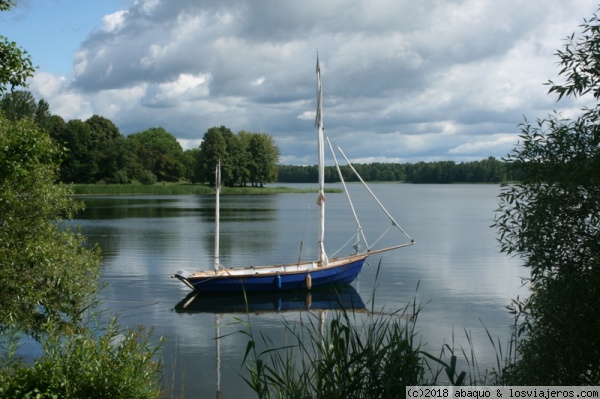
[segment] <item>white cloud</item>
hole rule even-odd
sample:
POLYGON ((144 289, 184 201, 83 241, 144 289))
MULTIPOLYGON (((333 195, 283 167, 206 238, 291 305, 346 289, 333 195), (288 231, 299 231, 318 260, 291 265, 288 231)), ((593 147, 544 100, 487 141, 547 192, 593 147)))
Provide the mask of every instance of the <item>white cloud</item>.
POLYGON ((69 84, 65 77, 45 72, 38 72, 30 81, 30 89, 37 93, 41 98, 52 98, 58 95, 63 91, 68 88, 69 84))
POLYGON ((178 141, 182 147, 184 151, 186 150, 190 150, 196 148, 197 148, 201 145, 202 141, 202 139, 178 139, 178 141))
POLYGON ((496 3, 477 0, 430 2, 371 0, 321 2, 314 0, 299 3, 270 0, 251 3, 242 1, 136 0, 129 8, 105 15, 102 29, 91 31, 73 58, 74 81, 40 72, 32 81, 32 92, 50 102, 52 112, 67 118, 84 118, 96 113, 112 119, 126 135, 155 126, 165 127, 187 146, 195 144, 209 127, 222 124, 232 129, 272 133, 281 148, 283 162, 302 163, 313 158, 313 127, 315 100, 315 56, 318 49, 322 69, 325 126, 352 158, 387 160, 471 159, 505 155, 517 139, 518 125, 525 114, 531 121, 557 108, 572 116, 583 102, 567 101, 557 104, 542 83, 557 76, 555 53, 567 35, 578 30, 579 23, 597 9, 594 0, 585 0, 567 4, 560 0, 539 1, 511 0, 496 3))
POLYGON ((299 116, 298 114, 297 119, 302 120, 315 120, 316 116, 316 111, 304 111, 306 112, 302 112, 299 116))
POLYGON ((124 20, 127 14, 127 10, 123 10, 107 15, 102 18, 104 25, 102 29, 106 32, 113 32, 121 28, 124 24, 124 20))
POLYGON ((264 76, 262 76, 258 78, 253 80, 251 83, 251 85, 255 86, 259 86, 263 84, 265 81, 266 80, 264 76))
POLYGON ((145 105, 153 107, 175 107, 180 105, 184 102, 207 97, 209 93, 207 84, 210 80, 210 75, 198 74, 200 75, 180 74, 175 81, 149 85, 144 96, 141 100, 145 105))
POLYGON ((500 137, 492 137, 494 140, 486 140, 470 142, 456 146, 456 147, 449 150, 449 154, 454 155, 483 154, 487 152, 491 154, 496 153, 498 147, 504 150, 508 147, 512 147, 515 143, 515 139, 514 135, 494 135, 500 137))
POLYGON ((144 14, 150 14, 157 9, 161 2, 161 0, 135 0, 134 3, 134 7, 139 8, 142 12, 144 14))

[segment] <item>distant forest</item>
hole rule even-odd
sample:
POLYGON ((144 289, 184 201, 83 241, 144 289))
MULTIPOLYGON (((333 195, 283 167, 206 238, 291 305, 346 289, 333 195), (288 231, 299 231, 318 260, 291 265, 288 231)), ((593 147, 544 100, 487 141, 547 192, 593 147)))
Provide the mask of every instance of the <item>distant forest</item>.
MULTIPOLYGON (((356 170, 365 181, 391 181, 417 183, 499 183, 519 180, 518 170, 508 167, 508 163, 492 157, 479 161, 457 163, 453 161, 423 162, 398 164, 400 163, 387 163, 353 164, 356 170)), ((310 183, 317 182, 317 166, 302 166, 280 165, 278 181, 285 183, 310 183)), ((335 167, 331 166, 325 168, 325 181, 330 183, 340 181, 335 167)), ((359 181, 348 165, 340 166, 344 180, 348 182, 359 181)))
MULTIPOLYGON (((84 121, 76 119, 67 121, 57 115, 50 115, 49 104, 42 99, 37 104, 31 92, 15 91, 4 94, 0 100, 0 110, 10 121, 28 117, 33 120, 63 147, 60 168, 60 180, 65 183, 103 183, 116 184, 168 182, 214 183, 214 170, 217 160, 221 161, 223 169, 223 184, 230 186, 262 186, 266 183, 317 183, 317 166, 278 165, 280 153, 272 135, 242 131, 235 133, 224 126, 210 128, 203 136, 202 144, 196 148, 184 151, 175 136, 160 127, 150 128, 144 131, 124 136, 112 121, 97 114, 84 121)), ((490 157, 480 161, 457 163, 450 161, 407 163, 387 163, 355 164, 355 168, 365 181, 392 181, 418 183, 497 183, 519 180, 518 171, 503 161, 490 157)), ((345 181, 351 182, 359 180, 348 166, 342 166, 341 170, 345 181)), ((326 168, 325 181, 330 182, 340 181, 334 166, 326 168)))

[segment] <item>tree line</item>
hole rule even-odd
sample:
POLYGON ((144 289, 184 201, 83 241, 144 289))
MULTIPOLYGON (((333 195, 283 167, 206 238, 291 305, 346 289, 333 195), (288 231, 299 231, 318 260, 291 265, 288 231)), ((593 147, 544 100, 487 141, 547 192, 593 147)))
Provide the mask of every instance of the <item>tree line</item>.
POLYGON ((66 121, 60 116, 51 114, 49 104, 43 99, 36 102, 34 97, 28 90, 6 92, 0 100, 0 110, 11 122, 30 118, 63 148, 59 177, 62 183, 101 183, 126 184, 136 181, 146 184, 162 182, 188 181, 194 183, 213 182, 216 162, 220 159, 223 165, 223 183, 230 186, 251 184, 261 186, 277 179, 277 168, 280 152, 273 138, 269 134, 241 131, 236 134, 224 126, 210 128, 204 135, 202 143, 198 148, 184 151, 175 136, 161 127, 153 127, 144 131, 124 136, 112 121, 97 114, 84 121, 77 119, 66 121))
MULTIPOLYGON (((506 162, 489 156, 486 160, 457 163, 453 161, 447 161, 408 163, 387 163, 353 164, 355 169, 365 181, 398 181, 414 183, 498 183, 519 180, 519 171, 514 168, 509 168, 506 162)), ((312 183, 317 181, 318 171, 317 166, 303 166, 281 165, 279 169, 279 182, 291 182, 312 183)), ((340 181, 336 168, 328 165, 325 169, 325 181, 331 183, 340 181)), ((345 181, 350 182, 358 181, 358 178, 349 166, 343 165, 340 170, 345 181)))
MULTIPOLYGON (((144 131, 124 136, 113 122, 104 117, 95 115, 84 121, 76 119, 66 121, 60 116, 51 114, 49 104, 43 99, 36 102, 32 94, 27 91, 12 91, 4 95, 0 101, 0 110, 8 119, 16 121, 26 117, 32 119, 64 148, 59 176, 63 183, 99 183, 126 184, 136 181, 146 184, 162 182, 188 181, 194 183, 213 183, 215 164, 221 160, 223 185, 232 186, 259 186, 276 181, 284 183, 312 183, 317 181, 317 166, 278 165, 280 151, 271 135, 264 133, 254 133, 242 130, 236 134, 225 126, 213 127, 207 130, 199 147, 184 151, 175 136, 160 127, 150 128, 144 131)), ((385 163, 355 164, 355 168, 365 181, 400 181, 416 183, 475 183, 479 182, 498 183, 518 179, 518 172, 507 169, 505 162, 491 157, 484 160, 460 163, 449 161, 406 163, 385 163)), ((334 166, 325 169, 325 182, 339 182, 339 177, 334 166)), ((347 182, 359 180, 348 166, 341 166, 342 175, 347 182)))

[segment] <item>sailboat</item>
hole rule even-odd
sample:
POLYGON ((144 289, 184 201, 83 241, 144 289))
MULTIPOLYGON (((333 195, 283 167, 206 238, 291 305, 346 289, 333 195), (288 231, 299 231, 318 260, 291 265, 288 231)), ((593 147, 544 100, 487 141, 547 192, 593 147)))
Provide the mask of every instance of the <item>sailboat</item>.
POLYGON ((315 126, 317 130, 318 170, 318 191, 317 204, 319 208, 319 219, 317 245, 318 257, 314 260, 283 264, 237 268, 226 268, 219 262, 219 215, 221 184, 221 174, 220 161, 216 167, 216 191, 215 256, 213 270, 208 270, 193 272, 179 270, 173 275, 196 292, 208 294, 244 292, 274 292, 288 290, 310 290, 314 287, 339 284, 348 284, 355 280, 367 258, 372 255, 412 245, 416 242, 405 232, 384 207, 357 172, 339 146, 335 145, 337 150, 391 222, 391 226, 373 244, 368 244, 345 183, 335 154, 333 141, 326 136, 323 121, 322 86, 319 60, 317 55, 317 108, 315 126), (328 144, 357 226, 355 253, 348 256, 329 258, 325 249, 325 140, 328 144), (406 241, 384 248, 376 249, 375 244, 392 229, 400 230, 406 241), (359 242, 363 242, 365 250, 359 252, 359 242))

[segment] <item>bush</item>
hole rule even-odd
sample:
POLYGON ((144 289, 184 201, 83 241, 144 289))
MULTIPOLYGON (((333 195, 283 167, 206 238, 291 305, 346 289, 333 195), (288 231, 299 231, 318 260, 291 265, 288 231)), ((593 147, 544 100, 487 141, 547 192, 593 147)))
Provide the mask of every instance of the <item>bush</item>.
MULTIPOLYGON (((580 116, 567 120, 555 113, 533 125, 526 123, 522 125, 520 141, 508 156, 507 161, 521 172, 522 179, 519 184, 503 187, 495 223, 500 235, 501 250, 511 255, 519 255, 530 272, 531 295, 524 301, 514 300, 513 311, 519 323, 516 345, 517 357, 505 370, 503 383, 510 385, 600 385, 600 288, 600 180, 598 172, 600 165, 600 107, 597 103, 594 108, 583 109, 580 116)), ((595 16, 582 24, 582 34, 578 37, 574 34, 568 38, 564 50, 557 52, 562 70, 558 73, 567 79, 561 84, 549 83, 551 92, 563 96, 579 97, 589 93, 600 100, 600 20, 595 16)))
POLYGON ((600 308, 598 304, 600 281, 599 267, 594 270, 550 279, 537 286, 526 304, 515 302, 520 308, 519 317, 523 319, 522 326, 523 334, 518 342, 518 359, 508 364, 503 373, 501 384, 518 385, 598 385, 600 381, 600 340, 598 333, 600 326, 600 308))
POLYGON ((71 187, 56 182, 61 151, 59 146, 31 120, 9 121, 0 114, 0 280, 2 284, 0 291, 0 328, 17 324, 25 331, 37 330, 48 318, 57 318, 75 323, 95 299, 101 259, 98 248, 87 245, 83 236, 62 223, 81 209, 82 204, 71 197, 71 187))
POLYGON ((116 172, 115 173, 110 181, 111 184, 129 184, 130 182, 126 171, 124 170, 120 170, 116 172))
MULTIPOLYGON (((162 368, 156 357, 161 344, 154 344, 149 341, 152 331, 147 331, 142 327, 135 329, 122 329, 114 318, 103 333, 100 329, 80 329, 67 332, 59 328, 49 326, 48 333, 40 340, 44 354, 31 365, 25 363, 14 357, 14 353, 8 353, 0 364, 0 396, 7 399, 36 398, 99 398, 134 398, 147 399, 160 397, 159 374, 162 368)), ((9 333, 3 337, 5 342, 12 338, 9 333)))
POLYGON ((157 179, 157 178, 152 172, 148 170, 144 170, 139 177, 140 184, 141 183, 145 185, 152 185, 156 183, 157 179))

